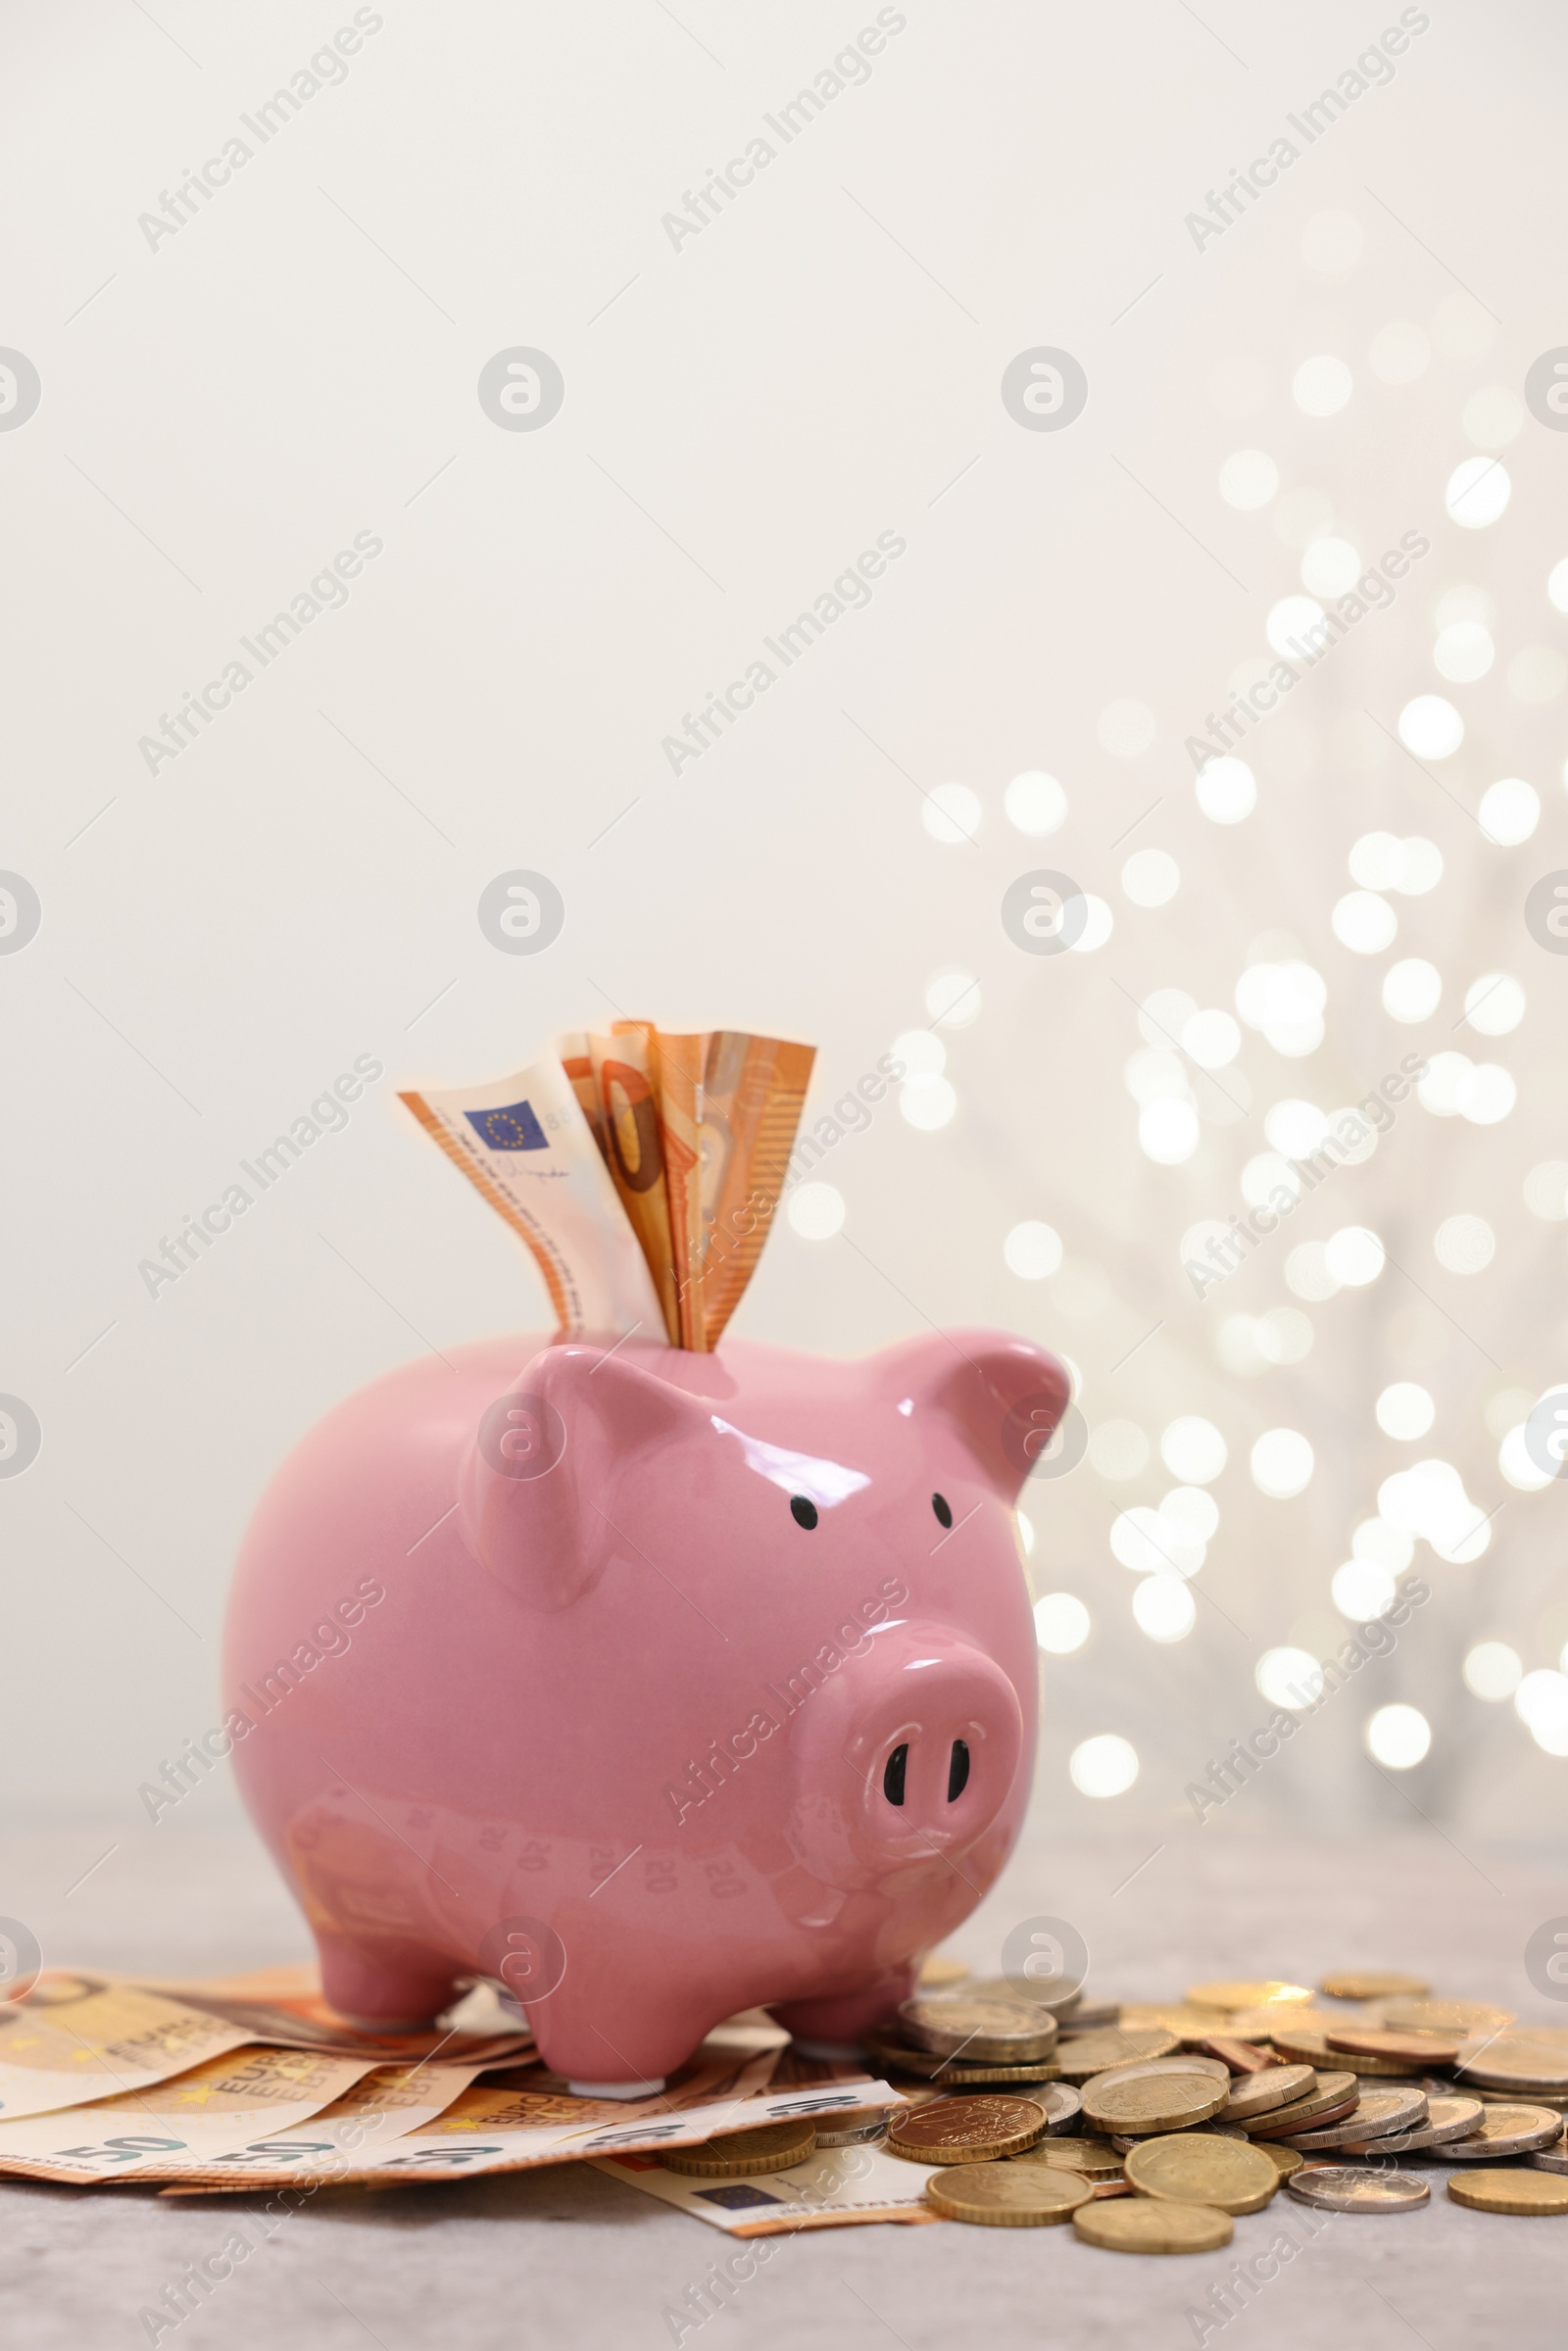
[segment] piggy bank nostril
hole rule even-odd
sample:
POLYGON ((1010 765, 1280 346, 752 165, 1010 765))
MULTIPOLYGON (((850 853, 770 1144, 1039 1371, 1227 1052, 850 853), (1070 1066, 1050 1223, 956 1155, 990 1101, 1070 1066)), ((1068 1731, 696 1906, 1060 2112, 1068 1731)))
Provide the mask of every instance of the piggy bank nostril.
POLYGON ((885 1766, 883 1778, 883 1793, 891 1804, 902 1807, 905 1801, 905 1783, 908 1752, 907 1743, 902 1743, 890 1753, 885 1766))
POLYGON ((955 1802, 967 1784, 970 1768, 970 1755, 967 1742, 960 1739, 954 1741, 951 1752, 947 1796, 949 1803, 955 1802))

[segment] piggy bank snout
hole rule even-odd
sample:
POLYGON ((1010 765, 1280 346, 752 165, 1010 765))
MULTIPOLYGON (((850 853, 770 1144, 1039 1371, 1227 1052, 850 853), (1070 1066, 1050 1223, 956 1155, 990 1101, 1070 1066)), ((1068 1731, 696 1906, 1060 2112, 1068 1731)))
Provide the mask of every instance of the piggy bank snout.
POLYGON ((872 1641, 871 1653, 817 1695, 825 1702, 795 1742, 802 1778, 811 1791, 802 1817, 837 1845, 841 1862, 854 1849, 872 1862, 961 1850, 976 1841, 1003 1809, 1016 1774, 1023 1742, 1022 1711, 1011 1682, 989 1657, 945 1628, 903 1625, 872 1641))

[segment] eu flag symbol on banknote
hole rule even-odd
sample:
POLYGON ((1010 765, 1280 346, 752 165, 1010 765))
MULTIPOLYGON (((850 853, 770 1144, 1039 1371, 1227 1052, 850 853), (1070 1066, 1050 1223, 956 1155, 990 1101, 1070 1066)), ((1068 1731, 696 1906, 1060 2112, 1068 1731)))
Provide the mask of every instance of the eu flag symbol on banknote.
POLYGON ((502 1151, 549 1149, 547 1137, 528 1101, 524 1100, 513 1105, 476 1111, 466 1111, 465 1115, 489 1149, 502 1151))

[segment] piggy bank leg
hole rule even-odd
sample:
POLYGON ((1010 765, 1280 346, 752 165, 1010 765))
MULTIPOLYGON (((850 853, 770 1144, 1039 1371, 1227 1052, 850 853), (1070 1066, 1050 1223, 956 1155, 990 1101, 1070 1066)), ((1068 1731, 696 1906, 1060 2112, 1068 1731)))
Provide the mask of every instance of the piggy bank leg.
POLYGON ((329 1931, 316 1931, 324 1998, 347 2023, 370 2033, 423 2029, 458 1996, 453 1965, 419 1946, 378 1941, 369 1948, 329 1931))
POLYGON ((637 1979, 636 1953, 614 1951, 608 1956, 623 1964, 599 1970, 593 1982, 587 1969, 547 1997, 527 2002, 528 2019, 545 2066, 566 2079, 573 2095, 633 2099, 654 2094, 691 2055, 714 2020, 710 2005, 697 2010, 682 1993, 644 1980, 634 2006, 627 1989, 637 1979))
POLYGON ((776 2004, 767 2011, 808 2053, 851 2057, 859 2053, 858 2045, 867 2032, 894 2022, 899 2004, 911 1995, 916 1972, 914 1962, 906 1962, 849 1992, 823 1998, 776 2004))

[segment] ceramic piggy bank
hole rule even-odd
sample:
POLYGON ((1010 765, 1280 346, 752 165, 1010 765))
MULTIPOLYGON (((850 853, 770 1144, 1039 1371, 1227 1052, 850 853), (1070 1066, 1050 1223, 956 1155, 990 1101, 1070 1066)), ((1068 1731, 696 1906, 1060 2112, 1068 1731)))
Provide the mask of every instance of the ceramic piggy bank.
POLYGON ((598 2093, 635 2095, 678 2067, 716 2021, 760 2003, 808 2042, 851 2045, 906 1998, 918 1957, 970 1911, 1004 1867, 1027 1805, 1036 1723, 1037 1652, 1011 1505, 1067 1401, 1067 1378, 1054 1358, 1019 1338, 966 1329, 918 1339, 854 1363, 735 1341, 710 1355, 641 1344, 491 1340, 398 1369, 333 1409, 293 1451, 262 1499, 243 1544, 225 1636, 225 1701, 243 1793, 317 1937, 326 1997, 344 2016, 382 2030, 431 2018, 475 1979, 497 1979, 521 2000, 548 2065, 598 2093))

